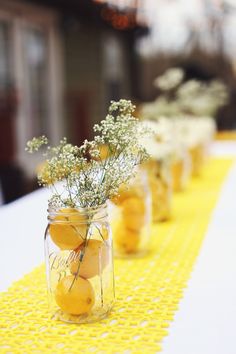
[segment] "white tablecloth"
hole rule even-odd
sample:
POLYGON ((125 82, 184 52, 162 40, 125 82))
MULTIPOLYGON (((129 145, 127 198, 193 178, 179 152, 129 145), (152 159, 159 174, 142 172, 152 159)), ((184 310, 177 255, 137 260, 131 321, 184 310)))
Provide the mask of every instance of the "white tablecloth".
MULTIPOLYGON (((171 324, 169 336, 164 339, 163 354, 236 354, 235 334, 236 330, 236 164, 224 184, 219 200, 211 219, 205 240, 183 299, 180 304, 180 310, 176 313, 175 320, 171 324)), ((48 192, 44 190, 39 190, 24 197, 8 205, 0 207, 0 223, 1 227, 0 240, 0 291, 6 290, 10 284, 32 270, 36 266, 43 262, 43 236, 46 225, 48 192)), ((236 143, 219 142, 221 143, 214 143, 211 149, 211 154, 219 156, 230 155, 236 156, 236 143)))

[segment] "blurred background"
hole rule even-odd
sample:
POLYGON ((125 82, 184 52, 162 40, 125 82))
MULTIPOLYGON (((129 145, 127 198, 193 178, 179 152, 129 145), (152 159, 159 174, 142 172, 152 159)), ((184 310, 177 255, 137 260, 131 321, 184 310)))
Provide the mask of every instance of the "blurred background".
POLYGON ((177 66, 185 69, 185 80, 196 79, 208 82, 213 79, 220 79, 228 86, 229 102, 216 113, 217 130, 236 130, 236 0, 230 0, 98 0, 0 0, 0 206, 36 189, 35 170, 40 161, 40 155, 29 156, 25 151, 26 142, 34 136, 47 135, 52 143, 57 143, 61 137, 66 136, 70 142, 80 144, 84 138, 91 138, 93 124, 104 118, 110 99, 128 98, 138 105, 156 99, 158 91, 153 84, 153 80, 168 68, 177 66))

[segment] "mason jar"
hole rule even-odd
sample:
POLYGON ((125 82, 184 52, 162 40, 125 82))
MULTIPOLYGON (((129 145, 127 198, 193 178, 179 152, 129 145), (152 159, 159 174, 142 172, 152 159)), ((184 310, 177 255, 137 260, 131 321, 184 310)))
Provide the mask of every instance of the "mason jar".
POLYGON ((53 318, 72 323, 85 323, 97 321, 107 316, 113 306, 114 298, 114 284, 113 263, 112 240, 110 225, 108 221, 107 206, 105 204, 97 208, 62 208, 58 210, 48 209, 48 223, 45 234, 45 256, 49 304, 49 308, 53 318))
POLYGON ((204 164, 205 156, 205 147, 203 143, 199 143, 195 145, 190 147, 189 149, 189 153, 191 158, 192 176, 197 176, 201 175, 201 172, 204 164))
POLYGON ((172 196, 172 189, 171 168, 170 159, 166 158, 160 159, 155 159, 151 158, 145 167, 148 169, 150 187, 152 195, 152 222, 159 222, 168 220, 171 216, 172 196))
POLYGON ((187 149, 183 147, 182 148, 180 147, 173 157, 172 159, 171 166, 171 170, 172 186, 173 192, 178 192, 183 191, 186 187, 190 179, 191 171, 191 162, 190 155, 187 149))
POLYGON ((146 171, 140 168, 137 174, 128 186, 121 186, 118 197, 113 199, 113 203, 111 215, 111 224, 114 243, 114 253, 116 257, 127 258, 136 257, 140 257, 146 254, 149 249, 151 229, 151 193, 149 188, 148 177, 146 171))

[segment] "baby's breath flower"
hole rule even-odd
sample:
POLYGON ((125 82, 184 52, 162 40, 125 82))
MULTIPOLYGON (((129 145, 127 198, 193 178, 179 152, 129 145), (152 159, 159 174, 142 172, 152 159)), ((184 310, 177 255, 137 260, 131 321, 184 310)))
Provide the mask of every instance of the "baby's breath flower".
POLYGON ((182 69, 180 68, 171 68, 167 70, 166 71, 162 76, 157 77, 154 81, 154 85, 163 91, 167 91, 173 89, 179 85, 182 81, 184 77, 184 73, 182 69))
MULTIPOLYGON (((136 107, 129 101, 123 99, 117 102, 112 101, 106 118, 94 126, 94 131, 99 134, 91 141, 85 140, 80 147, 67 143, 66 138, 62 139, 58 146, 48 148, 47 153, 48 158, 45 163, 38 176, 39 185, 50 186, 53 190, 53 194, 49 201, 49 206, 60 207, 89 207, 103 205, 109 197, 110 198, 117 194, 121 184, 128 182, 134 173, 135 166, 148 158, 147 153, 143 146, 139 144, 140 137, 148 133, 147 129, 132 115, 136 107), (101 146, 107 147, 107 155, 105 161, 101 155, 101 146), (62 192, 58 194, 56 186, 59 181, 63 183, 62 192)), ((34 146, 37 139, 33 138, 34 146)))
POLYGON ((184 114, 198 116, 209 116, 214 117, 216 114, 219 108, 227 104, 229 97, 229 93, 225 84, 219 80, 213 80, 208 82, 204 82, 194 79, 183 82, 184 76, 183 70, 179 68, 169 68, 163 75, 158 77, 154 80, 154 84, 162 93, 152 102, 146 103, 141 106, 140 114, 143 119, 150 120, 157 120, 162 116, 174 118, 178 116, 182 116, 184 114))
POLYGON ((47 140, 46 136, 43 135, 37 138, 35 136, 32 140, 27 142, 25 150, 29 152, 30 153, 32 153, 39 150, 39 148, 43 145, 47 145, 48 143, 48 138, 47 140))

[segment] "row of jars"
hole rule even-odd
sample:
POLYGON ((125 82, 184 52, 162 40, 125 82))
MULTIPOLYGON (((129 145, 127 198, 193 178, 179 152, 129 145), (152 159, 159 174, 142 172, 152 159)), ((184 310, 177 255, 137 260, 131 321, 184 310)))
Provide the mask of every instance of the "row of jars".
POLYGON ((181 149, 170 157, 167 150, 161 155, 152 157, 145 165, 141 167, 129 187, 122 186, 117 197, 105 205, 98 208, 49 210, 49 221, 45 235, 45 249, 50 310, 54 318, 73 323, 83 323, 96 321, 106 316, 110 311, 113 305, 114 299, 113 252, 113 242, 115 256, 124 258, 144 256, 148 252, 150 237, 151 222, 162 222, 168 220, 171 216, 172 192, 184 190, 191 174, 196 175, 200 173, 205 156, 205 146, 198 144, 191 146, 187 149, 181 149))
MULTIPOLYGON (((45 246, 50 310, 54 318, 68 322, 81 323, 95 321, 106 316, 111 310, 114 298, 113 260, 112 241, 111 234, 113 235, 114 249, 115 255, 119 257, 139 257, 147 253, 150 239, 150 229, 152 220, 157 221, 163 221, 169 219, 171 212, 171 179, 167 172, 167 165, 163 162, 151 161, 145 169, 141 169, 136 178, 129 188, 125 187, 121 190, 119 196, 109 203, 108 209, 106 204, 97 209, 71 209, 49 210, 49 221, 45 236, 45 246)), ((175 166, 177 178, 180 178, 180 166, 175 166)))

